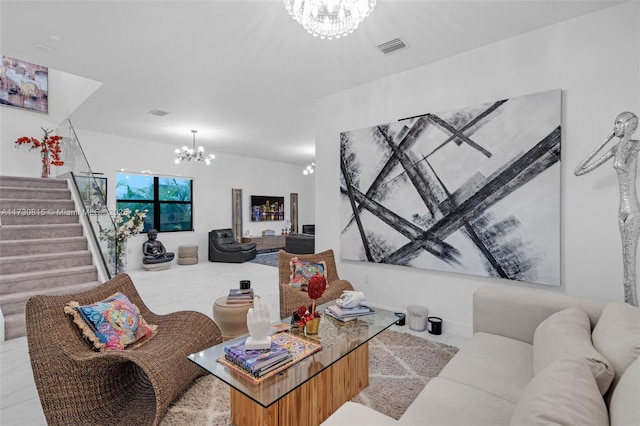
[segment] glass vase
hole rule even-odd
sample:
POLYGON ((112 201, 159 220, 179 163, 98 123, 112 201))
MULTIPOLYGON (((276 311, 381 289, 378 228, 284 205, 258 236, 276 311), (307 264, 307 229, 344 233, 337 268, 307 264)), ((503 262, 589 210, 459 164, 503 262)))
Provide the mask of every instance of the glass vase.
POLYGON ((116 271, 117 274, 121 273, 125 273, 127 269, 127 240, 123 240, 118 242, 117 246, 116 271))
POLYGON ((42 151, 42 161, 41 178, 49 178, 51 170, 51 161, 49 157, 49 153, 48 151, 44 151, 43 153, 42 151))

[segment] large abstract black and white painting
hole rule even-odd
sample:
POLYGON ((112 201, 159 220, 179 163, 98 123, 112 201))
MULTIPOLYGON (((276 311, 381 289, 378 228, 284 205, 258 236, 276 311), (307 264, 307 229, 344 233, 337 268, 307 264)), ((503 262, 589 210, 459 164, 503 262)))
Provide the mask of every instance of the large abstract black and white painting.
POLYGON ((557 89, 438 113, 431 113, 391 123, 340 133, 341 182, 341 258, 346 259, 389 264, 560 286, 561 90, 557 89))

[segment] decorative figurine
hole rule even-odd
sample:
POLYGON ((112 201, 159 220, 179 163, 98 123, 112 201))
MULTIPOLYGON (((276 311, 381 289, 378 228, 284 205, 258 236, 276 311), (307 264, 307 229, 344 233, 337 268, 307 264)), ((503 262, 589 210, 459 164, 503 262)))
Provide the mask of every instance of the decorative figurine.
POLYGON ((631 139, 631 135, 635 132, 638 126, 638 117, 630 112, 622 112, 616 118, 613 129, 605 139, 576 167, 574 174, 578 176, 588 173, 613 158, 613 167, 616 171, 619 184, 620 197, 618 221, 622 240, 623 266, 624 276, 623 281, 625 302, 638 307, 636 280, 636 254, 640 232, 640 207, 636 187, 638 154, 640 150, 640 141, 631 139), (591 164, 588 163, 615 137, 619 137, 619 141, 591 164))
POLYGON ((157 238, 158 231, 154 229, 150 229, 147 234, 148 240, 144 242, 142 247, 143 253, 143 257, 142 262, 145 264, 154 264, 167 262, 171 262, 174 257, 174 253, 170 252, 167 252, 164 246, 157 238))
POLYGON ((256 296, 253 302, 253 308, 250 308, 247 313, 247 325, 250 336, 245 340, 245 350, 269 349, 271 346, 271 338, 268 334, 270 330, 270 315, 268 307, 261 299, 260 297, 256 296))
POLYGON ((336 305, 341 308, 354 308, 360 305, 364 301, 365 297, 363 292, 345 290, 338 300, 336 300, 336 305))

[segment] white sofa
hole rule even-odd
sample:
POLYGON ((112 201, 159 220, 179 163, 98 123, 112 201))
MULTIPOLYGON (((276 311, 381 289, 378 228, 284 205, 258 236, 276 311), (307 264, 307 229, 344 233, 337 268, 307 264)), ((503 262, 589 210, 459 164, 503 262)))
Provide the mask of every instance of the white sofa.
POLYGON ((608 303, 576 298, 548 291, 534 291, 507 287, 485 286, 478 289, 473 296, 473 315, 474 335, 444 368, 438 377, 432 379, 398 421, 359 404, 348 401, 326 420, 322 425, 431 425, 435 426, 474 425, 546 425, 550 424, 636 426, 640 423, 640 308, 621 303, 608 303))

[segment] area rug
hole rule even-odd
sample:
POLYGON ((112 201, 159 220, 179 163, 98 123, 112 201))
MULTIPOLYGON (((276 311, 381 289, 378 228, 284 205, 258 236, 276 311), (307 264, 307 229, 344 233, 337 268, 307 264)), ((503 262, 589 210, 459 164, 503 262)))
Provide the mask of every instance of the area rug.
POLYGON ((255 258, 249 261, 249 262, 261 264, 274 267, 278 267, 278 251, 275 252, 259 253, 255 258))
MULTIPOLYGON (((437 375, 458 350, 456 347, 429 341, 417 336, 391 330, 387 330, 370 341, 370 379, 369 386, 351 400, 365 405, 396 419, 402 415, 428 382, 437 375)), ((229 386, 211 375, 206 375, 196 380, 178 400, 171 405, 161 425, 166 426, 231 426, 230 415, 229 386)))

